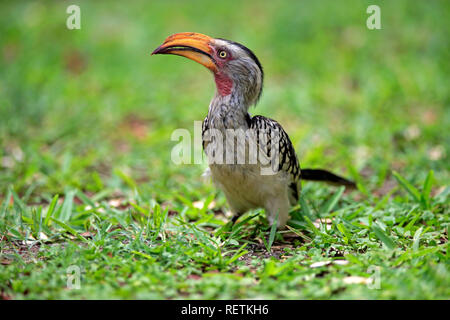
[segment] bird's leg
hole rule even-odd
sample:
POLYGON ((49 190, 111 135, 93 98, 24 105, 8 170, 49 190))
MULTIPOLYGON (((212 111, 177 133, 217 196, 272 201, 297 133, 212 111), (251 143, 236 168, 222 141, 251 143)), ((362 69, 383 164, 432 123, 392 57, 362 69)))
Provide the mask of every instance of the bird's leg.
POLYGON ((240 214, 234 214, 230 220, 231 221, 228 221, 224 227, 227 229, 225 230, 231 230, 234 226, 236 222, 240 216, 240 214))

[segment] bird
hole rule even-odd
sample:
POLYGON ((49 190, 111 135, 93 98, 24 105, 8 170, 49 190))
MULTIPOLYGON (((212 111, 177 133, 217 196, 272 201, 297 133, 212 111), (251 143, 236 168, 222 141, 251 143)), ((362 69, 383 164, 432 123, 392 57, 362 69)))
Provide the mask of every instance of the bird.
POLYGON ((166 54, 182 56, 203 65, 212 72, 216 86, 216 91, 209 105, 208 113, 202 124, 202 140, 203 148, 208 160, 206 174, 211 176, 214 183, 224 194, 233 215, 232 219, 233 223, 242 215, 251 209, 264 208, 269 225, 276 224, 277 229, 284 229, 289 219, 290 208, 298 203, 301 190, 301 180, 321 181, 354 188, 354 182, 323 169, 300 169, 299 161, 289 136, 277 121, 260 115, 250 116, 249 107, 257 104, 262 94, 264 77, 263 67, 253 51, 240 43, 220 38, 214 38, 197 32, 181 32, 167 37, 164 42, 153 51, 151 55, 166 54))

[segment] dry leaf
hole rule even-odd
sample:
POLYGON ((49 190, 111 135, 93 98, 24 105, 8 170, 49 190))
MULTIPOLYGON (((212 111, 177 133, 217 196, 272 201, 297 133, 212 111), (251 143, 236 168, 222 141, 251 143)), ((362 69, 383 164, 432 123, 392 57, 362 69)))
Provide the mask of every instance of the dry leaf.
POLYGON ((92 237, 95 235, 87 231, 80 234, 80 235, 87 238, 92 237))
POLYGON ((191 274, 187 276, 187 279, 198 280, 202 278, 201 276, 195 274, 191 274))
MULTIPOLYGON (((194 208, 201 209, 205 208, 204 207, 205 202, 201 200, 197 201, 196 201, 192 203, 194 208)), ((216 201, 211 201, 208 206, 208 209, 212 209, 214 208, 216 203, 214 202, 216 201)))
POLYGON ((410 126, 404 131, 404 135, 406 139, 410 141, 414 140, 420 136, 421 132, 420 128, 415 124, 410 126))
POLYGON ((337 265, 347 265, 349 262, 350 261, 344 260, 334 260, 333 263, 337 265))
POLYGON ((445 155, 445 150, 443 146, 441 145, 437 145, 429 150, 428 153, 428 157, 430 160, 434 160, 434 161, 442 159, 445 155))
POLYGON ((326 261, 322 261, 316 262, 310 265, 311 268, 316 268, 331 265, 329 264, 343 265, 347 265, 349 262, 346 260, 336 260, 332 261, 328 260, 326 261))
POLYGON ((345 278, 344 277, 343 282, 346 284, 366 284, 370 283, 370 279, 368 278, 357 276, 350 276, 345 278))
POLYGON ((112 199, 108 201, 108 204, 113 207, 119 207, 121 205, 122 201, 122 199, 112 199))
MULTIPOLYGON (((327 218, 328 219, 322 219, 322 223, 324 225, 325 225, 326 230, 330 230, 331 228, 332 220, 327 218)), ((313 223, 316 228, 320 229, 320 225, 321 221, 320 219, 318 219, 313 222, 313 223)))
POLYGON ((42 232, 40 232, 39 237, 41 240, 48 240, 48 237, 42 232))
POLYGON ((324 266, 326 266, 332 263, 332 261, 318 261, 320 262, 316 262, 310 265, 311 268, 316 268, 324 266))
POLYGON ((2 259, 1 261, 0 259, 0 264, 4 265, 8 265, 12 263, 12 261, 7 259, 2 259))

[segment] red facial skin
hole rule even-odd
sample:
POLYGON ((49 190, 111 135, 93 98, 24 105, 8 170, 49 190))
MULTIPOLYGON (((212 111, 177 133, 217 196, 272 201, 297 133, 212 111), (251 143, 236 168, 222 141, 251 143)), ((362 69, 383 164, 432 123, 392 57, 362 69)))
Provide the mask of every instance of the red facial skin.
POLYGON ((231 55, 227 50, 227 56, 228 57, 224 58, 219 57, 218 52, 215 48, 212 48, 214 52, 213 56, 216 62, 218 68, 218 72, 215 72, 214 75, 217 88, 218 91, 221 96, 226 96, 230 94, 232 90, 233 84, 232 80, 224 73, 221 70, 224 65, 229 61, 233 58, 232 57, 231 55))
POLYGON ((227 76, 222 73, 215 73, 215 80, 217 88, 218 91, 221 96, 226 96, 230 94, 231 94, 233 83, 231 79, 227 76))

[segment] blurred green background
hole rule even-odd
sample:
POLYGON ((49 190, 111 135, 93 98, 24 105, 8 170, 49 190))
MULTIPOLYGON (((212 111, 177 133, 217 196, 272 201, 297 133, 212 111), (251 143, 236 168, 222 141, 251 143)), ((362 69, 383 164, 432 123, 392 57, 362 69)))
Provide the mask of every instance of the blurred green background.
POLYGON ((429 169, 434 169, 439 182, 448 181, 449 126, 449 1, 410 2, 406 1, 377 1, 381 8, 382 30, 368 30, 366 25, 368 1, 133 1, 126 4, 116 1, 78 1, 81 8, 81 30, 67 30, 66 25, 68 1, 20 1, 1 4, 0 41, 0 185, 2 189, 11 184, 22 193, 32 187, 35 198, 62 191, 69 185, 94 193, 107 186, 115 187, 124 182, 114 174, 116 168, 137 180, 141 188, 157 197, 169 189, 190 194, 190 188, 204 188, 197 177, 203 169, 199 166, 175 166, 170 160, 170 150, 176 144, 169 139, 175 128, 188 128, 192 133, 194 120, 203 120, 215 89, 212 77, 205 68, 178 57, 150 56, 150 52, 173 32, 194 31, 239 42, 251 48, 260 59, 266 74, 265 89, 260 103, 249 112, 276 118, 291 136, 303 167, 319 166, 345 172, 350 166, 370 172, 365 182, 381 186, 389 169, 396 169, 412 180, 422 179, 429 169))

